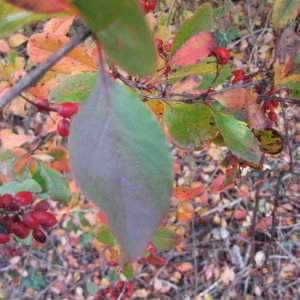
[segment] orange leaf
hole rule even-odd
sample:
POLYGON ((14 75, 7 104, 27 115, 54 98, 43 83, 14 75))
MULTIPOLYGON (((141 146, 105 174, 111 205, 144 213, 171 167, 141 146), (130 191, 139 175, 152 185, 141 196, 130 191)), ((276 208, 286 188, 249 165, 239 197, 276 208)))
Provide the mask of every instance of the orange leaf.
POLYGON ((201 91, 195 90, 201 83, 202 77, 199 75, 188 75, 181 79, 172 86, 171 91, 173 93, 184 94, 182 93, 194 94, 196 95, 201 94, 201 91))
POLYGON ((192 219, 194 215, 194 208, 192 204, 188 201, 182 201, 184 202, 179 202, 177 209, 177 218, 178 222, 186 222, 192 219))
POLYGON ((218 47, 218 43, 214 35, 210 32, 203 31, 198 33, 183 44, 179 50, 177 50, 170 60, 169 65, 185 66, 197 63, 205 58, 210 55, 212 51, 218 47))
POLYGON ((2 129, 0 132, 0 140, 1 138, 2 147, 6 149, 10 149, 21 146, 23 144, 27 142, 32 141, 36 139, 36 137, 19 134, 14 134, 11 129, 2 129))
POLYGON ((49 71, 45 73, 45 74, 34 86, 29 88, 28 90, 31 94, 37 98, 49 99, 49 92, 55 88, 58 84, 62 75, 60 74, 56 74, 58 73, 53 71, 49 71))
POLYGON ((21 171, 27 164, 31 158, 31 156, 29 155, 27 155, 23 157, 20 157, 14 166, 14 168, 13 169, 15 174, 19 174, 21 171))
MULTIPOLYGON (((27 45, 27 49, 28 53, 31 58, 36 64, 45 62, 48 58, 62 46, 70 40, 69 38, 63 35, 58 35, 54 33, 37 33, 39 34, 32 35, 29 40, 27 45)), ((78 46, 72 50, 63 58, 56 63, 56 64, 50 69, 64 74, 68 74, 74 72, 79 73, 77 72, 97 71, 97 66, 84 50, 78 46)))
POLYGON ((247 90, 245 99, 246 101, 245 105, 246 115, 247 121, 250 128, 250 129, 263 130, 267 127, 268 123, 268 120, 266 116, 256 102, 257 96, 258 95, 253 93, 253 92, 248 91, 247 90))
POLYGON ((54 33, 60 35, 66 35, 69 31, 73 22, 74 18, 74 16, 69 16, 71 17, 63 18, 53 18, 49 20, 46 24, 44 28, 44 33, 54 33))
POLYGON ((0 52, 4 53, 8 53, 10 50, 8 43, 7 44, 6 40, 2 39, 0 39, 0 52))
POLYGON ((198 186, 200 187, 191 188, 193 187, 182 186, 174 188, 173 192, 172 197, 174 197, 181 201, 189 200, 194 198, 199 195, 204 191, 204 189, 203 185, 198 186))
POLYGON ((192 270, 194 268, 192 264, 188 262, 184 262, 182 263, 176 267, 177 270, 184 273, 185 272, 192 270))
POLYGON ((239 88, 235 89, 214 95, 213 94, 213 98, 217 100, 219 102, 225 107, 229 109, 240 109, 244 108, 246 98, 247 90, 243 88, 239 88))
POLYGON ((72 1, 68 0, 50 0, 52 1, 46 0, 4 0, 4 1, 19 7, 23 9, 40 13, 46 13, 50 14, 51 13, 64 12, 68 12, 73 14, 76 13, 76 12, 69 3, 72 1))
POLYGON ((28 39, 29 38, 24 35, 19 33, 15 33, 17 34, 14 34, 10 36, 9 37, 9 43, 11 47, 17 47, 19 46, 28 40, 28 39))

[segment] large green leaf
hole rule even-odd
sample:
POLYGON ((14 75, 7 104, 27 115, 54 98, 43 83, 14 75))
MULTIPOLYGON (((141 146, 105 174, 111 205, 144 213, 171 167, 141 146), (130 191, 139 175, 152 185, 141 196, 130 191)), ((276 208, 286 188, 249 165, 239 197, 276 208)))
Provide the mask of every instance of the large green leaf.
POLYGON ((97 82, 95 87, 86 101, 82 103, 78 112, 72 121, 69 143, 69 153, 71 170, 77 183, 82 191, 101 208, 105 215, 112 231, 121 246, 122 250, 128 259, 134 260, 142 253, 169 207, 169 198, 172 187, 171 160, 169 152, 169 148, 162 131, 156 120, 146 106, 128 88, 118 84, 107 75, 103 73, 97 82))
POLYGON ((211 111, 208 107, 201 103, 193 105, 179 102, 173 103, 169 103, 165 105, 165 110, 164 121, 168 128, 173 143, 182 148, 192 150, 199 150, 204 146, 216 135, 217 131, 211 111))
POLYGON ((155 48, 147 24, 137 1, 127 0, 89 0, 88 5, 86 0, 74 0, 72 3, 84 16, 90 28, 95 32, 107 54, 122 68, 133 74, 146 75, 154 71, 156 55, 155 48))
POLYGON ((274 4, 272 16, 271 20, 274 27, 283 27, 287 25, 288 23, 296 18, 299 12, 300 6, 300 1, 298 0, 276 0, 274 4))
POLYGON ((213 9, 210 3, 205 3, 200 6, 196 12, 194 13, 192 17, 185 21, 178 31, 172 46, 169 57, 172 57, 175 52, 186 42, 193 36, 202 31, 211 31, 213 23, 213 9))
POLYGON ((169 229, 164 227, 160 227, 155 234, 152 239, 152 243, 154 247, 158 250, 162 251, 166 251, 171 249, 175 247, 180 244, 183 240, 182 236, 172 230, 169 229))
POLYGON ((57 16, 61 17, 67 15, 62 13, 50 14, 44 14, 27 11, 21 9, 17 7, 4 2, 3 0, 0 0, 0 38, 4 36, 8 36, 9 35, 21 27, 32 22, 35 22, 45 20, 57 16))
POLYGON ((38 162, 38 165, 35 172, 32 177, 35 181, 39 183, 42 188, 42 192, 49 194, 52 200, 57 201, 66 202, 70 200, 71 194, 66 180, 57 172, 43 165, 42 163, 38 162))
POLYGON ((247 124, 236 119, 230 115, 218 112, 219 111, 212 110, 215 120, 217 126, 227 146, 231 151, 238 159, 242 159, 257 164, 260 162, 261 153, 259 149, 259 145, 258 141, 254 136, 253 132, 247 127, 247 124))
POLYGON ((88 96, 93 88, 96 82, 97 78, 97 72, 92 72, 90 73, 84 73, 73 75, 68 75, 63 78, 60 82, 58 86, 57 86, 50 92, 49 96, 49 100, 56 103, 73 102, 81 102, 85 100, 88 96))

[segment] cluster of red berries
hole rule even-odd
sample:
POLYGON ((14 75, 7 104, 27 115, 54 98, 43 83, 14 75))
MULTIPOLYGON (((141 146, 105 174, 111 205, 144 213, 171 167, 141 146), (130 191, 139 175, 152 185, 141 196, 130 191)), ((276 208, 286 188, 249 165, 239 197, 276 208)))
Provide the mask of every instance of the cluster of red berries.
MULTIPOLYGON (((269 100, 263 101, 263 103, 259 100, 256 102, 261 105, 262 105, 261 108, 263 112, 267 113, 267 115, 270 121, 274 122, 277 121, 278 117, 276 112, 273 110, 278 107, 280 103, 278 102, 280 101, 267 101, 269 100)), ((276 92, 276 91, 272 89, 267 93, 271 96, 277 93, 276 92)))
MULTIPOLYGON (((279 101, 265 101, 257 100, 257 104, 261 104, 261 108, 263 112, 267 114, 269 120, 275 122, 278 118, 277 114, 274 110, 275 107, 276 109, 279 105, 279 101)), ((241 83, 247 83, 251 81, 255 75, 245 75, 245 72, 242 70, 235 70, 233 73, 234 76, 232 80, 232 84, 241 83)), ((272 89, 267 93, 271 96, 277 93, 276 92, 276 91, 272 89)), ((255 92, 259 92, 260 88, 259 86, 255 86, 254 89, 255 92)))
MULTIPOLYGON (((172 45, 173 44, 169 43, 164 44, 164 43, 161 39, 157 38, 154 38, 154 43, 158 52, 159 56, 163 58, 167 64, 167 56, 171 49, 172 45)), ((171 67, 167 65, 166 66, 164 69, 164 74, 168 74, 171 70, 171 67)))
POLYGON ((75 114, 78 112, 79 104, 74 102, 67 102, 60 104, 59 104, 57 108, 52 108, 48 100, 39 98, 34 103, 34 104, 38 110, 39 111, 43 113, 49 113, 49 111, 56 111, 58 115, 62 117, 63 118, 59 120, 57 124, 57 131, 60 136, 65 137, 69 135, 70 131, 70 118, 75 114))
POLYGON ((218 65, 225 65, 227 64, 229 59, 229 55, 228 51, 224 48, 222 47, 221 47, 217 48, 217 49, 213 51, 214 55, 216 56, 218 65))
POLYGON ((115 288, 114 289, 108 288, 100 290, 97 293, 95 300, 99 300, 108 299, 108 297, 111 299, 119 299, 120 294, 123 294, 120 299, 122 300, 126 300, 127 298, 132 296, 134 292, 134 287, 132 283, 130 282, 127 283, 120 281, 115 284, 115 288))
POLYGON ((0 198, 0 244, 6 244, 10 239, 10 234, 12 233, 19 238, 23 239, 27 238, 32 230, 32 235, 35 240, 42 243, 46 243, 46 236, 44 232, 39 226, 52 227, 57 224, 57 219, 52 213, 47 211, 49 208, 49 204, 47 200, 42 200, 34 205, 32 207, 33 195, 28 191, 20 191, 13 196, 10 194, 3 194, 0 198))
POLYGON ((155 10, 157 2, 157 0, 140 0, 140 4, 142 8, 144 13, 147 14, 152 10, 155 10))
POLYGON ((59 115, 63 117, 63 118, 58 121, 57 126, 57 130, 58 134, 64 137, 68 136, 70 132, 70 118, 75 114, 78 112, 79 104, 77 103, 70 102, 67 102, 60 104, 57 109, 58 116, 59 115))
POLYGON ((234 155, 230 152, 228 152, 225 158, 226 176, 229 176, 232 172, 232 171, 237 169, 238 167, 238 171, 242 171, 240 170, 248 167, 248 164, 243 162, 239 162, 236 156, 234 155))

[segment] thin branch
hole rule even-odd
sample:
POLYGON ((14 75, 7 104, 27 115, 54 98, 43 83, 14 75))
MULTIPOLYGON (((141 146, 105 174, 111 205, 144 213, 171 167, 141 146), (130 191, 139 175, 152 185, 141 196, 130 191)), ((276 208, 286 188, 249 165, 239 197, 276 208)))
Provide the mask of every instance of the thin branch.
POLYGON ((91 34, 91 31, 88 29, 84 29, 83 31, 73 38, 66 44, 59 49, 46 61, 42 64, 38 66, 24 77, 17 82, 8 93, 3 96, 0 100, 0 110, 11 101, 21 93, 21 92, 29 87, 40 79, 55 63, 66 55, 70 51, 79 44, 91 34))

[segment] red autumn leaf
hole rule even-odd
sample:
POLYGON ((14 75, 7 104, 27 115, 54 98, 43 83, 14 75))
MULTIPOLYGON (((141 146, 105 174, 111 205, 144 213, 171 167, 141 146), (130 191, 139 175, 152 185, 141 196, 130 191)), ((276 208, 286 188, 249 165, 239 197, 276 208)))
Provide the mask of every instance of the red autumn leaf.
POLYGON ((210 55, 212 51, 214 51, 218 47, 218 43, 214 35, 210 32, 204 31, 200 32, 191 38, 180 47, 175 53, 169 61, 169 65, 185 66, 197 63, 210 55))
POLYGON ((173 192, 172 197, 176 198, 181 201, 184 201, 192 199, 201 194, 204 190, 204 188, 202 184, 201 186, 193 188, 192 187, 182 186, 174 188, 173 192))
POLYGON ((71 0, 50 0, 52 1, 46 0, 3 0, 6 2, 19 7, 20 8, 31 11, 39 13, 48 13, 67 12, 72 14, 76 14, 76 10, 70 5, 71 0))
POLYGON ((240 220, 246 218, 247 214, 247 213, 241 210, 235 210, 234 214, 234 218, 237 220, 240 220))
POLYGON ((222 189, 220 189, 220 188, 226 179, 226 176, 220 174, 213 180, 210 186, 210 189, 211 193, 216 193, 216 194, 220 193, 225 190, 229 189, 233 187, 233 183, 228 185, 222 189))
POLYGON ((142 258, 142 260, 149 263, 154 266, 160 266, 165 265, 166 261, 165 259, 155 255, 151 254, 148 257, 144 258, 142 258))
POLYGON ((263 219, 262 217, 257 225, 258 228, 263 230, 268 229, 268 226, 269 228, 272 224, 272 217, 263 217, 263 219))

